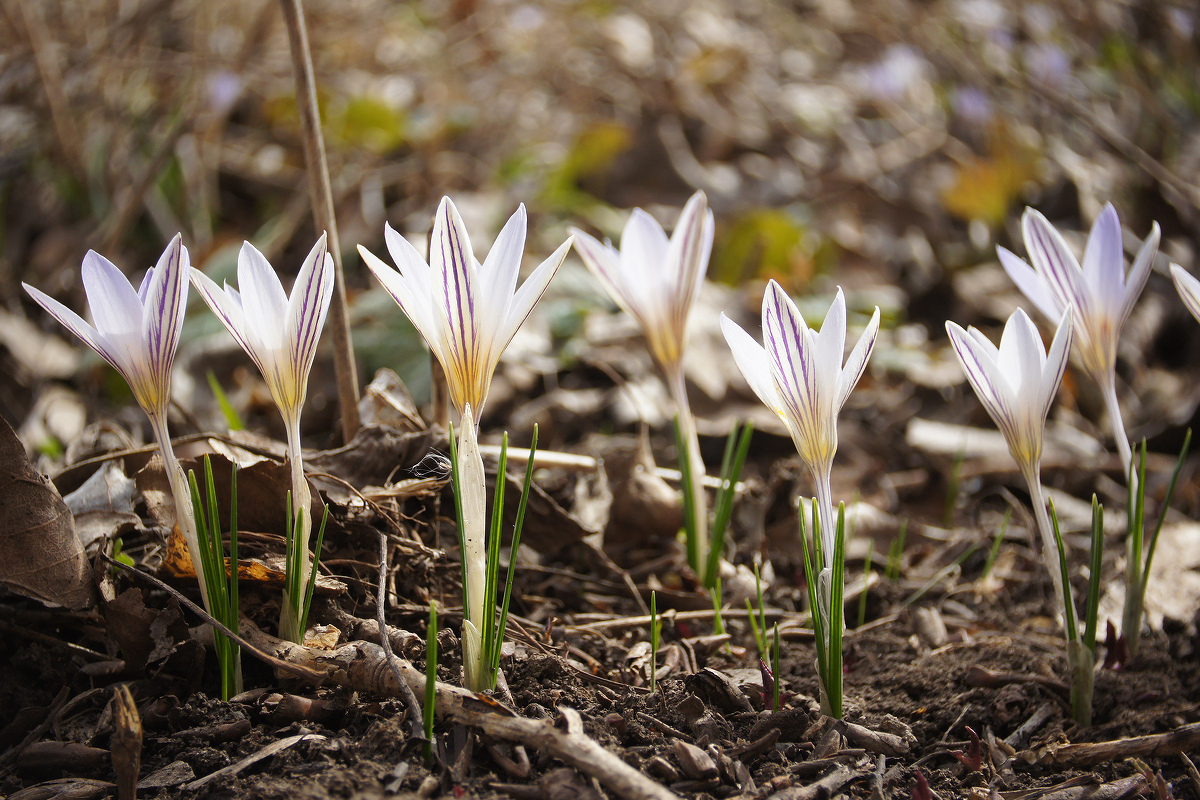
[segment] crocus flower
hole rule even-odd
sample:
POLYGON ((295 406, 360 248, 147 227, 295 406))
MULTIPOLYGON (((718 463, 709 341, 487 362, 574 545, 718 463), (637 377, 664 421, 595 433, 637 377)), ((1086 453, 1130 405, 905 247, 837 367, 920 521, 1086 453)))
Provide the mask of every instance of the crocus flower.
POLYGON ((656 220, 640 208, 634 210, 623 231, 619 251, 608 242, 602 243, 583 231, 572 229, 577 249, 586 265, 616 303, 638 320, 648 340, 652 354, 666 373, 672 377, 679 369, 682 360, 687 318, 699 293, 710 255, 714 232, 714 220, 703 193, 697 191, 686 204, 670 239, 656 220))
POLYGON ((1037 210, 1027 209, 1022 222, 1024 241, 1033 266, 1003 248, 997 248, 1001 263, 1022 292, 1051 321, 1059 320, 1067 308, 1074 307, 1076 349, 1083 366, 1102 391, 1119 454, 1127 474, 1131 464, 1131 452, 1116 394, 1115 369, 1118 335, 1146 282, 1159 242, 1159 229, 1156 223, 1140 249, 1129 273, 1125 273, 1121 229, 1115 209, 1108 203, 1095 222, 1087 242, 1082 267, 1058 231, 1037 210))
MULTIPOLYGON (((177 520, 197 572, 203 567, 189 489, 172 447, 167 417, 170 399, 171 369, 180 336, 187 299, 189 254, 179 235, 175 235, 137 290, 112 262, 92 250, 85 255, 82 266, 82 280, 95 325, 36 288, 22 284, 33 299, 96 352, 125 378, 137 401, 147 415, 159 447, 176 508, 177 520)), ((199 580, 205 607, 210 607, 205 580, 199 580)))
POLYGON ((523 203, 504 226, 482 265, 476 260, 463 219, 448 196, 441 201, 434 221, 429 264, 421 257, 414 247, 388 224, 385 228, 385 243, 399 270, 393 269, 360 245, 358 249, 367 265, 407 315, 445 371, 452 403, 460 414, 469 403, 479 421, 499 358, 563 261, 572 242, 568 240, 530 274, 518 291, 516 287, 526 235, 526 213, 523 203))
POLYGON ((449 198, 443 198, 433 224, 430 263, 426 263, 411 244, 389 226, 385 227, 385 240, 398 272, 359 245, 364 261, 420 332, 445 372, 452 402, 461 415, 458 445, 464 586, 463 658, 467 684, 471 689, 489 688, 481 632, 486 613, 486 533, 485 474, 477 439, 477 426, 498 360, 563 261, 572 241, 568 240, 530 274, 518 291, 516 287, 526 235, 526 211, 522 204, 503 227, 482 266, 474 256, 463 220, 449 198))
POLYGON ((847 320, 845 300, 840 287, 818 333, 808 327, 795 304, 777 282, 769 282, 761 308, 765 347, 759 344, 737 324, 722 314, 721 327, 739 368, 760 399, 779 416, 789 430, 801 458, 812 474, 817 496, 823 549, 828 567, 832 565, 835 522, 829 477, 837 445, 837 416, 864 371, 878 334, 880 315, 878 307, 843 366, 847 320))
POLYGON ((1190 274, 1178 264, 1171 264, 1170 268, 1172 277, 1178 293, 1187 308, 1196 319, 1200 322, 1200 281, 1190 274))
POLYGON ((955 353, 979 399, 1002 433, 1029 489, 1049 570, 1060 601, 1066 603, 1056 542, 1050 523, 1040 480, 1040 463, 1047 415, 1062 380, 1072 339, 1072 313, 1069 309, 1062 315, 1048 354, 1034 324, 1022 309, 1015 311, 1007 322, 998 348, 973 326, 965 330, 955 323, 947 320, 946 327, 955 353))
POLYGON ((701 287, 710 256, 714 232, 714 220, 703 193, 698 191, 688 201, 669 240, 659 222, 641 209, 634 210, 623 231, 619 250, 577 229, 572 229, 577 249, 584 262, 613 300, 640 323, 653 355, 665 375, 677 409, 682 438, 689 452, 679 456, 689 458, 693 503, 690 533, 694 538, 695 566, 706 586, 711 576, 705 575, 708 559, 707 509, 703 485, 705 469, 699 450, 698 435, 686 392, 683 364, 687 319, 701 287))
POLYGON ((243 243, 238 260, 239 291, 227 285, 223 289, 196 268, 191 269, 192 281, 204 300, 258 367, 286 424, 293 504, 298 520, 292 551, 297 557, 288 567, 296 572, 287 585, 300 587, 294 592, 285 591, 280 627, 282 638, 301 642, 304 631, 299 629, 310 570, 309 553, 311 491, 304 475, 300 443, 300 421, 309 375, 334 288, 334 265, 323 233, 303 262, 289 298, 278 276, 264 256, 248 242, 243 243))

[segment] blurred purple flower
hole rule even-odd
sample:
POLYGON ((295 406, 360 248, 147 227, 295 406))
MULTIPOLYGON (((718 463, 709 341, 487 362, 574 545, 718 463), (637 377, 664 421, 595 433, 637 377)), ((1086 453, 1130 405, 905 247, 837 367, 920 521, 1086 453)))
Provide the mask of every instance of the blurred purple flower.
POLYGON ((1025 56, 1028 73, 1036 79, 1048 85, 1057 86, 1064 84, 1071 74, 1071 60, 1064 50, 1056 45, 1047 43, 1030 44, 1026 49, 1025 56))
POLYGON ((903 99, 906 94, 925 80, 929 67, 927 60, 916 49, 904 44, 894 44, 887 48, 880 60, 866 67, 865 72, 865 80, 867 91, 877 100, 897 101, 903 99))
POLYGON ((993 104, 987 93, 974 87, 965 86, 956 88, 952 95, 952 108, 955 115, 963 121, 974 126, 985 126, 993 117, 993 104))

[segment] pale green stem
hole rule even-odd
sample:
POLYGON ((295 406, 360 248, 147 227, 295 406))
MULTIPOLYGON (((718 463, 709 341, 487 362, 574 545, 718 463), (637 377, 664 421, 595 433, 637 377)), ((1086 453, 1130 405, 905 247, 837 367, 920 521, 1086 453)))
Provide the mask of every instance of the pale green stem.
POLYGON ((462 417, 457 453, 459 464, 459 485, 461 493, 463 550, 461 556, 464 572, 464 588, 467 596, 464 611, 463 634, 463 663, 467 687, 475 692, 490 688, 482 638, 482 626, 487 624, 485 602, 487 574, 486 519, 486 490, 484 466, 478 443, 478 434, 468 406, 462 417))
POLYGON ((702 585, 708 585, 707 568, 709 557, 707 502, 704 485, 706 471, 701 454, 695 420, 690 408, 682 364, 668 371, 668 381, 678 415, 681 436, 688 450, 686 456, 690 461, 691 487, 693 502, 691 526, 696 538, 697 574, 702 585))
POLYGON ((299 574, 298 592, 296 597, 291 597, 285 589, 281 611, 280 626, 281 638, 298 643, 303 641, 304 631, 300 629, 311 566, 309 551, 309 542, 311 531, 311 492, 305 476, 301 452, 299 414, 291 418, 285 415, 284 419, 287 430, 287 454, 291 473, 293 513, 297 516, 296 537, 291 544, 299 574))
POLYGON ((821 545, 823 561, 818 572, 818 598, 820 605, 818 612, 822 615, 827 641, 818 643, 818 646, 828 649, 832 636, 830 629, 833 571, 836 530, 836 518, 833 508, 831 484, 831 466, 825 466, 822 471, 813 470, 813 474, 821 533, 821 545))
POLYGON ((1125 475, 1130 478, 1130 502, 1136 496, 1137 488, 1137 471, 1131 471, 1132 457, 1131 447, 1124 427, 1122 414, 1115 389, 1115 378, 1111 378, 1107 381, 1100 384, 1115 442, 1125 475))
MULTIPOLYGON (((1065 629, 1066 623, 1065 611, 1069 602, 1073 602, 1069 586, 1063 585, 1058 548, 1051 521, 1048 512, 1044 491, 1040 481, 1040 465, 1036 463, 1022 469, 1029 490, 1037 524, 1042 541, 1043 556, 1052 580, 1060 611, 1063 615, 1063 624, 1065 629)), ((1071 633, 1075 634, 1074 638, 1078 638, 1077 632, 1068 632, 1068 638, 1072 638, 1071 633)))
POLYGON ((192 564, 196 572, 205 609, 212 610, 203 573, 204 565, 200 549, 196 524, 191 501, 191 493, 184 473, 174 453, 167 425, 165 410, 163 413, 147 413, 164 462, 164 469, 175 503, 177 523, 184 538, 192 564))
MULTIPOLYGON (((1143 553, 1140 549, 1145 538, 1132 535, 1134 531, 1127 531, 1127 552, 1124 607, 1123 611, 1122 630, 1130 656, 1135 655, 1139 648, 1143 614, 1143 553)), ((1111 379, 1101 385, 1114 437, 1128 483, 1128 504, 1135 505, 1139 486, 1138 473, 1133 464, 1131 447, 1124 429, 1122 416, 1115 390, 1115 381, 1111 379)))

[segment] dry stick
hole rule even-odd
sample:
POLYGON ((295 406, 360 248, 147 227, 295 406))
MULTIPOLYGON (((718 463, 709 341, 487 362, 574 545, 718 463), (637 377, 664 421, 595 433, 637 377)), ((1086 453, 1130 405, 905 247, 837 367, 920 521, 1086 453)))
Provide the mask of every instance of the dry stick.
POLYGON ((1191 723, 1166 733, 1134 737, 1104 742, 1071 744, 1048 748, 1038 759, 1038 763, 1072 767, 1083 767, 1135 757, 1141 758, 1170 756, 1194 751, 1200 747, 1200 723, 1191 723))
POLYGON ((376 617, 380 633, 379 639, 386 660, 410 710, 411 734, 414 738, 425 739, 422 707, 410 686, 403 681, 398 660, 392 650, 385 617, 388 556, 388 537, 381 530, 378 534, 380 558, 376 617))
MULTIPOLYGON (((438 713, 458 723, 478 728, 492 738, 516 742, 537 748, 597 779, 615 793, 629 800, 679 800, 678 796, 630 766, 584 733, 578 712, 568 708, 558 709, 567 729, 559 729, 549 720, 535 720, 517 716, 494 700, 439 681, 436 685, 436 706, 438 713)), ((270 636, 257 629, 250 620, 242 620, 242 630, 258 649, 274 653, 274 657, 311 670, 323 672, 332 680, 360 691, 394 696, 400 689, 391 670, 385 664, 381 647, 371 642, 357 641, 329 651, 305 647, 270 636)), ((426 675, 406 660, 397 658, 402 679, 416 695, 424 696, 426 675)))
POLYGON ((37 11, 26 6, 26 0, 5 0, 4 6, 9 16, 23 27, 33 54, 36 68, 43 85, 57 142, 70 170, 79 181, 86 181, 86 167, 74 131, 69 102, 63 87, 63 79, 59 64, 49 46, 43 21, 37 11))
POLYGON ((281 0, 290 43, 304 150, 315 226, 318 232, 325 231, 328 236, 329 251, 335 263, 335 287, 329 315, 334 337, 334 351, 343 439, 349 443, 361 425, 358 407, 359 389, 348 316, 344 273, 327 160, 321 129, 312 61, 301 0, 281 0))

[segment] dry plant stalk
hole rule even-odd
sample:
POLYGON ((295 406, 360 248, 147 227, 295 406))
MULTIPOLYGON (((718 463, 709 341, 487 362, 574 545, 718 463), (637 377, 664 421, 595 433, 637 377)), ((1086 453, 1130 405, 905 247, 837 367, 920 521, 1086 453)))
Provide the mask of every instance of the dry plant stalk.
POLYGON ((114 730, 110 743, 110 751, 113 769, 117 779, 118 795, 120 800, 136 800, 137 783, 140 770, 143 735, 141 721, 136 704, 127 685, 122 684, 117 686, 113 699, 113 722, 114 730))
POLYGON ((344 272, 325 147, 321 130, 312 60, 301 0, 281 0, 288 33, 296 86, 297 99, 314 221, 318 234, 323 230, 328 236, 328 249, 335 263, 335 283, 330 312, 343 439, 349 443, 362 425, 358 410, 359 388, 347 308, 344 272))

